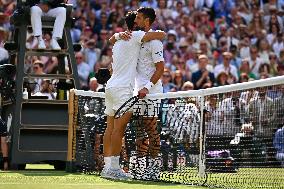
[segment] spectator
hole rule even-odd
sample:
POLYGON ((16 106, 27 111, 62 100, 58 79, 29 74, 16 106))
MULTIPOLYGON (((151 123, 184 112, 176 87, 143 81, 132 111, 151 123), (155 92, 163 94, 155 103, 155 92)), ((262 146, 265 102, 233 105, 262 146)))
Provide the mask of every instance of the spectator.
POLYGON ((234 66, 230 64, 231 58, 232 58, 232 54, 229 52, 225 52, 221 55, 223 55, 223 64, 220 64, 215 67, 214 72, 215 77, 217 78, 217 75, 222 71, 226 72, 228 77, 227 82, 229 82, 229 84, 236 83, 237 80, 238 82, 238 75, 237 68, 234 66))
POLYGON ((218 86, 216 87, 220 86, 229 85, 228 80, 228 76, 227 72, 221 70, 217 75, 215 83, 215 86, 218 86))
POLYGON ((8 33, 4 28, 0 27, 0 65, 8 63, 9 55, 7 50, 5 49, 4 48, 4 41, 5 43, 7 36, 8 38, 8 33))
POLYGON ((47 99, 51 100, 55 100, 56 97, 54 93, 55 92, 54 89, 53 85, 50 80, 46 79, 44 79, 41 83, 41 89, 40 91, 35 93, 34 96, 47 96, 47 99))
POLYGON ((250 68, 249 59, 245 58, 246 59, 242 59, 241 66, 239 71, 240 75, 244 73, 250 78, 248 79, 256 79, 256 76, 249 70, 251 70, 250 68))
POLYGON ((270 69, 270 65, 267 63, 263 63, 265 64, 261 64, 260 68, 259 66, 259 71, 260 79, 264 79, 269 78, 271 77, 270 72, 271 72, 270 69))
MULTIPOLYGON (((33 74, 37 75, 41 75, 45 74, 43 70, 44 69, 44 65, 42 61, 41 60, 37 60, 33 62, 33 68, 32 66, 33 72, 33 74)), ((41 91, 42 87, 41 89, 43 79, 41 78, 36 78, 33 80, 29 82, 33 84, 36 86, 32 87, 32 93, 36 93, 41 91)))
POLYGON ((89 65, 85 62, 84 61, 84 57, 82 53, 83 52, 77 52, 76 55, 77 68, 78 70, 79 79, 81 87, 82 88, 88 86, 87 84, 88 82, 88 78, 90 73, 90 69, 89 65))
POLYGON ((84 53, 86 63, 88 64, 91 70, 97 69, 95 69, 96 63, 97 63, 100 56, 101 51, 99 50, 101 49, 96 48, 96 41, 94 39, 90 39, 86 44, 86 48, 84 49, 83 50, 83 55, 84 53))
POLYGON ((261 61, 263 60, 258 57, 258 48, 256 46, 252 46, 250 49, 250 57, 249 61, 250 67, 250 72, 252 72, 258 80, 260 76, 259 77, 259 73, 258 71, 260 66, 263 62, 261 61))
POLYGON ((167 69, 165 69, 163 74, 162 76, 163 92, 164 93, 170 92, 171 91, 175 89, 176 87, 172 82, 172 77, 170 71, 167 69))
POLYGON ((174 74, 173 81, 174 86, 175 84, 175 91, 181 91, 182 89, 182 87, 184 83, 184 81, 182 73, 180 70, 176 70, 174 74))
POLYGON ((281 166, 284 167, 284 127, 283 127, 279 129, 278 129, 275 134, 274 137, 273 142, 274 148, 275 148, 277 152, 276 155, 276 159, 281 162, 281 166))
POLYGON ((92 91, 97 92, 99 85, 96 78, 94 77, 93 76, 90 80, 89 85, 89 89, 92 91))
POLYGON ((214 74, 211 72, 207 70, 208 62, 208 57, 205 55, 201 55, 198 57, 199 65, 199 70, 193 73, 192 76, 192 81, 196 90, 206 88, 208 88, 208 86, 213 86, 215 82, 214 74))
POLYGON ((38 42, 38 48, 41 49, 45 49, 46 47, 42 35, 42 28, 41 17, 44 16, 48 16, 55 17, 55 21, 53 31, 53 33, 50 45, 52 49, 56 50, 60 50, 61 48, 58 43, 57 40, 62 38, 64 25, 65 25, 66 17, 66 10, 64 7, 60 7, 60 3, 64 3, 65 1, 66 0, 55 1, 49 2, 51 1, 42 0, 44 1, 36 2, 32 1, 30 5, 31 7, 31 23, 33 31, 33 35, 37 38, 38 42))
POLYGON ((184 91, 194 90, 194 86, 192 82, 188 81, 186 81, 183 85, 181 90, 184 91))
POLYGON ((140 6, 143 7, 150 7, 154 9, 156 9, 158 6, 158 4, 156 0, 147 0, 143 2, 142 2, 140 6))
POLYGON ((271 68, 271 72, 269 73, 273 76, 276 76, 277 74, 277 62, 278 64, 277 59, 277 57, 275 53, 271 52, 269 55, 269 60, 271 68))

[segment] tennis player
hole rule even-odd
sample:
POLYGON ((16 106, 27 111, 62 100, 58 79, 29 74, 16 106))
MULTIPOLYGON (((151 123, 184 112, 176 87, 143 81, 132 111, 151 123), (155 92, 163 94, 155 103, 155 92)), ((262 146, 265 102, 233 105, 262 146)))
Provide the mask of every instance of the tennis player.
MULTIPOLYGON (((138 60, 137 71, 137 76, 135 82, 135 91, 138 91, 139 98, 143 98, 147 95, 145 94, 163 93, 162 83, 160 79, 164 71, 163 43, 158 40, 151 40, 153 41, 145 42, 142 44, 138 60)), ((143 178, 146 180, 154 180, 158 179, 159 175, 158 167, 159 161, 157 158, 158 154, 160 151, 160 136, 157 130, 157 120, 159 105, 161 103, 157 102, 148 104, 146 106, 138 108, 143 111, 140 112, 143 117, 143 123, 137 131, 137 135, 136 142, 137 147, 138 157, 145 158, 145 155, 149 154, 150 156, 149 162, 143 165, 148 165, 148 166, 142 175, 149 178, 143 178), (145 130, 147 134, 149 139, 149 140, 145 139, 145 130), (153 171, 155 168, 157 171, 153 171)), ((138 13, 136 17, 135 22, 140 29, 146 32, 152 32, 151 27, 156 18, 155 12, 153 8, 146 7, 142 7, 137 10, 138 13)), ((141 161, 138 158, 137 162, 141 161)))
POLYGON ((156 39, 162 40, 167 35, 163 32, 150 32, 146 33, 143 31, 135 31, 131 32, 135 26, 134 21, 136 17, 136 12, 130 12, 126 15, 125 19, 129 32, 117 33, 110 38, 110 42, 114 43, 113 50, 112 76, 107 82, 105 94, 106 94, 106 98, 105 102, 106 108, 105 112, 107 116, 107 128, 104 135, 104 159, 105 165, 101 175, 101 177, 124 180, 129 179, 129 176, 120 168, 119 159, 122 146, 122 140, 126 126, 130 119, 132 113, 128 112, 118 119, 114 119, 114 114, 123 104, 126 101, 133 96, 133 91, 137 64, 140 48, 142 43, 156 39), (120 40, 121 37, 125 40, 120 40))

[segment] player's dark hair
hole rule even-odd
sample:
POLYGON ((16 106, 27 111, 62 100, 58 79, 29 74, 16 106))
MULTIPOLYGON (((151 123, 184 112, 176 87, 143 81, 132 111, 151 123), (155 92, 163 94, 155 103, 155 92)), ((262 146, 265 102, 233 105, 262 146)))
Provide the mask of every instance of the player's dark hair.
POLYGON ((133 30, 135 22, 134 23, 137 13, 136 11, 131 11, 127 13, 125 17, 125 21, 127 26, 129 30, 133 30))
POLYGON ((149 7, 140 7, 137 11, 138 13, 142 13, 144 18, 144 19, 149 18, 150 22, 151 25, 155 20, 156 18, 155 10, 153 8, 149 7))

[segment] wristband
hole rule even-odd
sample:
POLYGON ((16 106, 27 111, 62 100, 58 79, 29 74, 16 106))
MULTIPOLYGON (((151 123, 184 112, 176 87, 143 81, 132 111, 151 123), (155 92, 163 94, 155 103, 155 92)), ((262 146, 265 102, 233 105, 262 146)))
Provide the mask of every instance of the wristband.
POLYGON ((121 39, 119 35, 119 33, 116 33, 114 34, 115 40, 120 40, 121 39))
POLYGON ((145 88, 149 89, 148 90, 155 85, 150 81, 143 87, 145 88))

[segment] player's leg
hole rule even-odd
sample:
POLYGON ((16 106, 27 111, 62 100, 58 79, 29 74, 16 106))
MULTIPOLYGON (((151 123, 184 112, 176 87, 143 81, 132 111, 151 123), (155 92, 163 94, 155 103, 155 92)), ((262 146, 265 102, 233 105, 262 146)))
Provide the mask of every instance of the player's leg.
POLYGON ((1 136, 1 147, 3 159, 3 166, 4 170, 8 170, 8 145, 6 141, 6 137, 5 136, 1 136))
POLYGON ((119 163, 119 159, 122 148, 122 141, 127 124, 129 121, 132 115, 132 113, 131 112, 127 112, 121 117, 117 119, 114 119, 114 126, 111 137, 111 153, 114 157, 114 161, 112 161, 111 166, 112 168, 116 169, 120 169, 119 163))
POLYGON ((102 177, 110 167, 111 165, 111 155, 112 157, 111 150, 111 135, 113 130, 114 124, 114 118, 113 103, 112 90, 108 90, 108 88, 105 92, 106 96, 105 101, 105 107, 106 105, 105 113, 107 116, 107 127, 104 134, 103 139, 103 144, 104 162, 104 167, 102 173, 102 177))
POLYGON ((111 135, 113 130, 114 124, 114 116, 107 116, 107 126, 106 130, 104 134, 103 140, 103 144, 104 162, 104 167, 102 173, 103 175, 111 166, 111 155, 112 157, 111 150, 111 135))
POLYGON ((143 122, 144 127, 145 125, 145 130, 148 135, 149 139, 149 154, 151 157, 152 158, 156 158, 158 155, 160 151, 160 135, 157 128, 157 118, 155 117, 144 117, 143 122))
POLYGON ((149 140, 148 136, 145 136, 145 129, 143 124, 143 120, 142 122, 138 122, 136 126, 136 143, 137 157, 144 157, 148 155, 149 141, 149 140))

